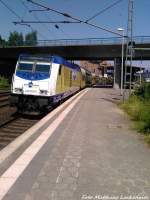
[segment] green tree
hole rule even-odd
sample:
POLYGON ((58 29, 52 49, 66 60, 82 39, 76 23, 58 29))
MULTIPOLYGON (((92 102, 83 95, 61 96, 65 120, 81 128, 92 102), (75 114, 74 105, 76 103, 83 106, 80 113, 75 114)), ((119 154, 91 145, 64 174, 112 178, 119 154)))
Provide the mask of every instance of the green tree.
POLYGON ((3 40, 0 34, 0 47, 4 47, 8 44, 7 43, 4 39, 3 40))
POLYGON ((24 39, 22 33, 18 33, 17 31, 13 31, 15 32, 10 32, 10 34, 8 40, 8 45, 11 46, 20 46, 24 45, 24 39))
POLYGON ((25 44, 28 45, 36 45, 37 43, 37 32, 36 31, 32 31, 31 33, 26 34, 25 39, 25 44))

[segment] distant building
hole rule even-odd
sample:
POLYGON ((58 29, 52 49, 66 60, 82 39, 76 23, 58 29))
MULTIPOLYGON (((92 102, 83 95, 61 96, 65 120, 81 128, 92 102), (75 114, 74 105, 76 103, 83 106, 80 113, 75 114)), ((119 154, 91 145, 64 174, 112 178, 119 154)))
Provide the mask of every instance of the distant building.
MULTIPOLYGON (((85 68, 92 72, 93 74, 94 72, 97 76, 104 77, 109 77, 113 78, 114 76, 114 64, 109 62, 110 61, 99 61, 101 60, 97 61, 98 60, 94 61, 80 61, 80 65, 85 68)), ((142 67, 136 66, 132 66, 132 82, 138 81, 137 80, 140 75, 139 71, 142 70, 144 71, 144 67, 140 68, 142 67)), ((150 81, 150 71, 149 73, 148 71, 143 73, 143 76, 146 81, 150 81)), ((130 78, 130 66, 127 66, 126 77, 126 81, 129 82, 130 78)), ((125 70, 124 71, 125 73, 125 70)))
POLYGON ((103 77, 107 75, 109 76, 113 76, 114 66, 107 61, 80 61, 80 65, 85 68, 87 69, 93 73, 94 73, 98 76, 99 76, 103 77))

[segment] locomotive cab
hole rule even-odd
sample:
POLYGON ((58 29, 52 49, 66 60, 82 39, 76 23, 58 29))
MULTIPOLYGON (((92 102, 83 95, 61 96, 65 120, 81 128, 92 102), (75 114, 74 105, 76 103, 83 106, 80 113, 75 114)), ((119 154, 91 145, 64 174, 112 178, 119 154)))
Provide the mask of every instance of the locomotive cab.
POLYGON ((47 98, 50 94, 50 84, 49 84, 51 72, 51 63, 50 59, 49 61, 42 59, 38 59, 34 57, 21 56, 18 61, 16 65, 16 69, 14 74, 13 77, 11 91, 12 96, 11 94, 10 104, 13 106, 17 106, 17 107, 19 111, 24 109, 27 111, 38 110, 42 107, 43 108, 45 104, 45 108, 46 107, 48 103, 48 99, 47 98))

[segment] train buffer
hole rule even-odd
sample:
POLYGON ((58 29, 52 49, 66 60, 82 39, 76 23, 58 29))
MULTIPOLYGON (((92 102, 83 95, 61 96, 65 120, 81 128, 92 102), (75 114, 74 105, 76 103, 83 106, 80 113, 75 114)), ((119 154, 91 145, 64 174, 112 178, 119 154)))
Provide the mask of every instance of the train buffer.
POLYGON ((115 103, 115 99, 119 98, 119 94, 115 90, 108 88, 92 88, 85 89, 68 100, 49 114, 19 137, 0 152, 0 199, 9 200, 66 200, 95 199, 109 199, 114 196, 117 199, 128 197, 142 197, 146 199, 150 199, 150 149, 140 140, 139 135, 129 128, 129 121, 127 117, 118 107, 115 103))

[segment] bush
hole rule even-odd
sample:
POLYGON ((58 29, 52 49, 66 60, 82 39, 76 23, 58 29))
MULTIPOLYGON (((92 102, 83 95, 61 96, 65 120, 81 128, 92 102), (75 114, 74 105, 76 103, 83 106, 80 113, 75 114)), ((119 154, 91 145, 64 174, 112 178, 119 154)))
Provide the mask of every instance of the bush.
POLYGON ((134 94, 139 97, 143 99, 144 100, 150 100, 150 83, 145 83, 143 84, 135 90, 134 94))
POLYGON ((9 88, 10 85, 9 84, 8 79, 4 78, 5 77, 0 76, 0 89, 5 89, 9 88))
POLYGON ((132 96, 127 100, 129 101, 126 101, 123 105, 123 107, 129 115, 130 115, 131 119, 135 120, 139 120, 142 107, 142 103, 138 97, 134 95, 132 96))
POLYGON ((134 93, 130 96, 128 100, 122 104, 123 109, 128 113, 131 118, 131 119, 135 121, 135 128, 139 131, 145 133, 150 133, 150 84, 147 84, 147 83, 143 85, 140 88, 136 89, 134 93))

